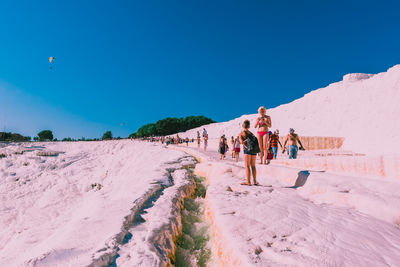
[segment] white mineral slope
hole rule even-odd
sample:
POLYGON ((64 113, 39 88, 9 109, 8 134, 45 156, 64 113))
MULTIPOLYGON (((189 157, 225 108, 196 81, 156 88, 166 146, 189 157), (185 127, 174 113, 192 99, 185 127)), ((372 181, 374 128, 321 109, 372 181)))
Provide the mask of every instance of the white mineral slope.
MULTIPOLYGON (((177 208, 174 200, 180 187, 190 185, 191 181, 187 176, 187 171, 183 169, 173 171, 172 176, 175 185, 165 189, 157 202, 142 215, 144 222, 129 230, 132 237, 127 244, 121 246, 118 252, 119 256, 116 260, 116 266, 163 266, 165 263, 165 258, 169 255, 156 255, 154 241, 156 239, 163 239, 154 236, 163 235, 163 228, 179 230, 178 229, 181 224, 179 214, 172 214, 171 211, 177 208), (171 220, 173 216, 175 220, 171 220)), ((172 242, 176 237, 171 235, 173 231, 171 231, 165 234, 167 234, 172 242)), ((166 246, 169 242, 162 243, 166 246)), ((156 244, 156 245, 159 250, 159 244, 156 244)), ((169 249, 173 249, 168 245, 169 249)))
POLYGON ((340 175, 327 172, 306 171, 288 166, 257 165, 258 179, 260 186, 244 186, 240 185, 245 175, 242 161, 235 163, 230 159, 221 161, 216 151, 211 150, 206 152, 195 148, 180 147, 184 150, 202 160, 196 167, 196 174, 206 176, 209 184, 206 199, 207 214, 211 221, 213 250, 216 260, 215 264, 221 266, 398 266, 400 259, 400 211, 398 210, 400 181, 396 179, 387 179, 383 181, 381 177, 364 177, 340 175))
POLYGON ((184 155, 182 152, 167 150, 158 145, 122 140, 120 141, 30 144, 12 145, 0 148, 0 153, 8 153, 25 150, 34 150, 20 155, 13 154, 0 160, 0 266, 85 266, 89 264, 106 248, 112 246, 115 242, 114 236, 120 232, 125 218, 135 206, 134 201, 140 198, 158 182, 169 183, 168 174, 163 168, 166 162, 176 160, 184 155), (56 151, 66 152, 56 157, 36 157, 37 150, 56 151), (92 188, 92 184, 101 184, 101 188, 92 188))
MULTIPOLYGON (((400 115, 400 87, 400 65, 396 65, 385 72, 377 74, 349 74, 344 76, 343 81, 333 83, 326 87, 310 92, 303 97, 292 102, 267 110, 272 119, 272 129, 279 129, 282 135, 287 133, 289 128, 294 128, 300 135, 309 136, 324 136, 345 137, 344 149, 370 154, 400 154, 400 144, 397 140, 400 136, 400 125, 399 121, 400 115)), ((231 121, 212 124, 205 126, 211 138, 216 138, 223 134, 230 136, 236 136, 241 130, 241 123, 248 118, 254 125, 257 114, 242 116, 231 121)), ((180 134, 183 136, 196 137, 196 131, 201 131, 203 126, 180 134)), ((256 112, 258 107, 254 107, 256 112)))

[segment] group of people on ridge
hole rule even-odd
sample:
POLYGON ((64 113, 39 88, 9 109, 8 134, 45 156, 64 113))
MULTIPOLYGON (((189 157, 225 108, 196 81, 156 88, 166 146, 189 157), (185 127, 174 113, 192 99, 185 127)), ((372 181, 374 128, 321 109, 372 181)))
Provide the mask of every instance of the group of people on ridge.
POLYGON ((286 150, 286 144, 288 144, 289 159, 296 159, 298 149, 304 149, 299 137, 291 127, 283 146, 282 145, 279 140, 279 131, 275 129, 274 133, 270 133, 269 129, 272 125, 270 116, 266 115, 266 108, 261 106, 258 110, 260 117, 258 117, 255 124, 255 128, 258 128, 257 137, 249 130, 250 126, 250 120, 245 120, 242 125, 243 129, 239 136, 239 140, 244 149, 244 160, 246 172, 246 181, 241 184, 244 185, 251 185, 251 175, 253 178, 253 184, 258 185, 256 178, 256 158, 258 153, 260 156, 260 164, 269 164, 270 157, 267 157, 272 154, 272 157, 276 159, 279 144, 283 150, 283 154, 286 150), (268 153, 271 149, 273 153, 268 153), (299 144, 300 148, 296 145, 299 144))
MULTIPOLYGON (((208 150, 207 149, 208 143, 208 134, 205 128, 203 128, 203 134, 202 134, 204 142, 204 151, 208 150)), ((200 143, 201 139, 200 137, 200 133, 201 132, 197 131, 197 140, 198 148, 200 148, 200 143)))
MULTIPOLYGON (((246 172, 246 181, 241 184, 244 185, 251 185, 251 177, 253 177, 253 184, 258 185, 256 177, 256 165, 257 155, 260 155, 260 164, 269 164, 271 159, 276 159, 278 152, 278 144, 281 148, 283 153, 287 152, 290 159, 296 159, 298 150, 304 150, 303 146, 298 135, 295 133, 294 129, 290 128, 289 133, 286 138, 284 144, 282 145, 279 139, 279 129, 273 132, 269 131, 272 125, 271 117, 266 114, 266 108, 262 106, 258 110, 259 115, 253 127, 257 128, 257 137, 249 130, 251 126, 249 120, 245 120, 242 125, 242 131, 235 139, 232 135, 230 142, 232 146, 232 157, 238 162, 241 144, 243 146, 244 160, 246 172)), ((224 134, 219 139, 218 151, 220 154, 220 160, 224 159, 229 148, 227 139, 224 134)), ((178 134, 176 137, 168 137, 161 141, 166 141, 166 144, 175 144, 186 143, 187 146, 190 141, 189 138, 180 138, 178 134)), ((208 141, 208 133, 204 127, 202 135, 204 143, 204 151, 207 151, 208 141)), ((201 136, 199 131, 197 131, 197 144, 200 149, 201 136)), ((194 138, 190 140, 194 143, 194 138)))

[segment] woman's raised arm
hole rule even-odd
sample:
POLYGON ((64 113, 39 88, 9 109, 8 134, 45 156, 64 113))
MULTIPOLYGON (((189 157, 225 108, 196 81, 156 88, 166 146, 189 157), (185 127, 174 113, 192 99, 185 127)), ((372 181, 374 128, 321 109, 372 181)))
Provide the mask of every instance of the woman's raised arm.
POLYGON ((260 118, 257 118, 254 128, 258 128, 257 127, 259 123, 260 118))
POLYGON ((271 127, 272 123, 271 122, 271 117, 269 116, 267 116, 267 123, 266 123, 268 127, 271 127))

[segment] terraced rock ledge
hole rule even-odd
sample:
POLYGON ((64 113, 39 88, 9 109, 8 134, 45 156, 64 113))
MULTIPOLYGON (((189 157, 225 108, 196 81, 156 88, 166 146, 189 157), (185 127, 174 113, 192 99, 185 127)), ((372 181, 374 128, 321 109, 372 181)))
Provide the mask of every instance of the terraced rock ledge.
POLYGON ((192 171, 197 161, 192 157, 186 155, 175 162, 168 163, 165 167, 168 177, 169 184, 156 183, 142 198, 136 200, 130 214, 126 216, 121 231, 101 250, 94 256, 93 262, 88 266, 115 266, 127 264, 133 257, 136 264, 144 264, 150 266, 171 266, 185 264, 205 266, 210 254, 206 246, 208 241, 207 225, 200 220, 204 211, 201 207, 201 198, 205 196, 205 188, 201 182, 205 181, 195 176, 192 171), (168 217, 167 223, 158 222, 158 218, 168 217), (186 241, 196 239, 191 247, 186 241), (200 232, 195 230, 201 223, 200 232), (150 213, 154 213, 158 216, 153 218, 150 213))

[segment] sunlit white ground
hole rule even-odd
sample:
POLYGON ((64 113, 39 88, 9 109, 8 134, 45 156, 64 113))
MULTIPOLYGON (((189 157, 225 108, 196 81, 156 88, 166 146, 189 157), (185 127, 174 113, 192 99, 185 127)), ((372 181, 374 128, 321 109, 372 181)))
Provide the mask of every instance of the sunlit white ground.
MULTIPOLYGON (((10 145, 5 147, 1 144, 0 153, 8 154, 7 158, 0 159, 0 266, 36 265, 45 266, 86 266, 106 248, 114 245, 114 235, 120 232, 124 218, 134 206, 134 201, 140 198, 157 182, 168 183, 168 175, 165 170, 165 163, 182 157, 185 153, 164 149, 158 145, 127 140, 103 142, 49 143, 34 143, 19 145, 10 145), (37 157, 37 151, 53 151, 64 152, 55 157, 37 157), (23 155, 12 154, 26 150, 23 155)), ((169 221, 167 217, 158 220, 169 221)))
MULTIPOLYGON (((192 148, 180 147, 202 159, 202 163, 197 165, 196 172, 208 178, 209 184, 206 200, 214 232, 214 252, 219 255, 218 264, 245 266, 371 266, 398 266, 400 259, 400 211, 397 206, 400 201, 400 180, 386 177, 366 177, 354 175, 334 174, 328 171, 293 168, 288 162, 285 167, 273 161, 269 166, 257 164, 259 186, 246 186, 240 185, 245 176, 243 162, 235 163, 230 157, 229 151, 227 159, 221 161, 215 149, 210 146, 206 152, 195 144, 192 148)), ((312 152, 300 153, 300 157, 318 159, 312 152)), ((344 154, 339 151, 330 151, 330 154, 344 154)), ((285 156, 280 153, 280 161, 284 161, 285 156)))
MULTIPOLYGON (((334 173, 320 169, 306 169, 292 166, 303 158, 317 160, 324 157, 313 152, 300 153, 298 161, 288 162, 281 153, 280 160, 267 166, 257 165, 259 186, 244 187, 239 183, 244 181, 243 154, 238 164, 231 160, 229 151, 227 159, 221 161, 214 146, 208 148, 207 152, 193 144, 189 146, 172 146, 165 148, 159 144, 123 140, 107 142, 51 143, 1 147, 0 152, 12 155, 0 160, 0 266, 7 266, 87 266, 106 248, 112 246, 126 216, 134 205, 134 201, 142 197, 157 181, 168 183, 168 175, 165 169, 173 162, 187 155, 182 150, 202 160, 196 167, 196 172, 207 177, 209 184, 205 203, 212 234, 213 261, 209 265, 245 266, 397 266, 400 261, 400 212, 398 208, 400 187, 400 180, 388 177, 376 177, 342 173, 334 173), (36 156, 38 151, 55 151, 64 152, 55 157, 36 156), (23 150, 34 150, 21 155, 13 154, 23 150)), ((116 259, 117 266, 132 266, 143 264, 156 267, 159 263, 149 244, 149 236, 170 220, 168 216, 172 198, 177 191, 173 188, 166 188, 163 196, 144 216, 146 222, 131 232, 133 236, 130 242, 120 248, 120 257, 116 259)), ((334 157, 339 154, 338 160, 342 160, 344 153, 350 160, 349 151, 324 151, 334 157)), ((185 182, 183 173, 176 172, 176 186, 185 182)))

